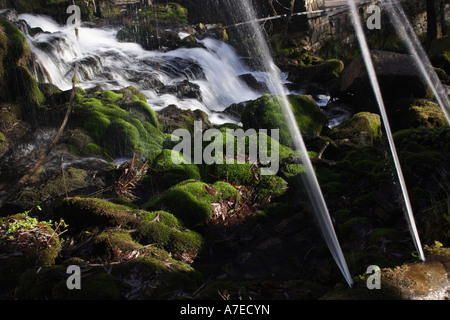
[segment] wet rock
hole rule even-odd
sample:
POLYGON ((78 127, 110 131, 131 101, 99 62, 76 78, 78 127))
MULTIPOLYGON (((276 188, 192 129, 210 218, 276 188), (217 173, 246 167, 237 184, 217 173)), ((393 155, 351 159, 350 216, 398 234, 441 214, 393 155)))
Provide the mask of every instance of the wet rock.
POLYGON ((202 102, 202 97, 201 93, 200 86, 191 82, 187 80, 182 81, 171 85, 167 85, 161 88, 159 91, 160 94, 171 94, 181 99, 195 99, 202 102))
POLYGON ((212 126, 210 122, 206 113, 200 110, 185 110, 180 108, 175 105, 170 105, 165 108, 157 112, 158 120, 163 126, 163 131, 167 133, 171 133, 177 129, 186 129, 193 134, 194 126, 194 121, 201 121, 202 125, 202 130, 206 130, 212 126))
MULTIPOLYGON (((361 112, 348 119, 344 120, 344 122, 332 129, 330 136, 332 139, 339 140, 348 139, 348 145, 358 148, 372 146, 380 141, 382 133, 380 115, 366 112, 361 112)), ((343 141, 339 144, 345 143, 343 141)))

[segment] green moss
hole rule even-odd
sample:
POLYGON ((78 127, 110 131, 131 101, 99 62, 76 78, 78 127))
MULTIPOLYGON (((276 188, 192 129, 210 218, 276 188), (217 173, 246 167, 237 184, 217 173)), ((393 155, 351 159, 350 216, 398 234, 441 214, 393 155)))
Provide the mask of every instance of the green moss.
POLYGON ((375 144, 380 141, 382 133, 380 115, 367 112, 362 112, 357 114, 346 120, 341 124, 332 129, 331 136, 334 139, 349 139, 358 147, 370 146, 375 144))
POLYGON ((448 124, 445 115, 440 106, 427 100, 423 99, 417 99, 413 101, 413 102, 409 110, 409 122, 412 127, 419 127, 432 128, 436 126, 447 126, 448 124))
MULTIPOLYGON (((256 130, 261 129, 279 129, 280 143, 286 146, 291 146, 293 142, 282 108, 282 101, 280 97, 270 95, 266 94, 256 100, 249 102, 244 109, 241 116, 241 121, 245 130, 252 128, 256 130)), ((306 96, 289 95, 288 99, 298 125, 305 138, 311 138, 317 136, 321 131, 323 127, 327 122, 327 118, 317 105, 310 99, 306 96)))
POLYGON ((147 159, 147 164, 151 172, 150 178, 158 184, 165 187, 169 187, 186 180, 191 179, 200 179, 200 173, 197 165, 190 163, 186 163, 180 152, 172 150, 164 149, 165 150, 153 152, 147 159), (175 164, 174 162, 181 164, 175 164))
POLYGON ((187 9, 181 6, 180 4, 172 2, 168 2, 167 4, 156 4, 147 7, 140 11, 138 15, 142 18, 145 18, 149 21, 153 21, 159 24, 176 24, 188 24, 187 15, 188 14, 187 9))
POLYGON ((108 229, 95 236, 95 238, 93 241, 93 247, 97 256, 101 258, 105 261, 113 261, 121 258, 121 254, 124 255, 130 252, 141 249, 141 247, 138 243, 134 242, 130 234, 127 230, 113 229, 108 229))
POLYGON ((89 143, 83 148, 82 153, 84 155, 88 155, 86 156, 92 155, 103 156, 104 154, 104 152, 102 148, 97 145, 93 143, 89 143))
POLYGON ((119 90, 118 92, 124 95, 123 98, 125 98, 125 101, 129 102, 133 102, 138 100, 143 102, 146 103, 147 103, 147 99, 145 95, 136 88, 134 86, 130 86, 119 90))
POLYGON ((69 290, 65 280, 57 283, 52 289, 51 293, 53 299, 58 300, 119 300, 124 298, 121 289, 122 285, 119 279, 110 274, 102 273, 93 273, 82 278, 81 286, 81 290, 69 290))
POLYGON ((54 264, 55 259, 61 251, 60 241, 59 237, 53 229, 50 223, 45 221, 40 221, 36 218, 29 216, 29 211, 27 212, 6 217, 0 219, 0 227, 4 231, 0 233, 0 251, 13 252, 22 252, 25 265, 38 266, 44 266, 54 264))
POLYGON ((103 102, 109 103, 113 103, 120 99, 124 97, 123 93, 116 93, 112 91, 105 91, 101 93, 101 98, 103 102))
POLYGON ((114 204, 102 199, 74 197, 64 199, 54 210, 55 217, 63 218, 70 226, 70 232, 78 232, 86 228, 94 226, 101 228, 107 227, 126 226, 132 226, 136 221, 136 216, 140 211, 126 206, 114 204))
POLYGON ((39 188, 25 188, 19 193, 18 200, 23 207, 32 207, 44 203, 45 201, 52 200, 65 195, 67 193, 82 189, 87 186, 88 182, 87 172, 81 169, 69 168, 63 172, 59 172, 52 176, 47 180, 42 182, 39 186, 39 188))
POLYGON ((160 125, 153 110, 144 102, 137 98, 132 101, 129 100, 128 92, 134 96, 135 90, 128 88, 122 92, 118 93, 107 91, 97 94, 80 94, 76 95, 75 110, 76 125, 87 131, 89 135, 93 138, 95 143, 113 157, 123 156, 138 153, 145 157, 151 152, 162 149, 162 144, 167 137, 158 129, 160 125))
POLYGON ((3 62, 5 64, 12 65, 19 64, 25 66, 25 58, 31 54, 31 50, 27 42, 25 37, 21 31, 15 26, 10 22, 6 20, 0 19, 0 25, 2 29, 8 40, 5 42, 7 45, 6 51, 4 56, 2 56, 3 62))
POLYGON ((201 235, 193 231, 187 230, 180 230, 167 225, 160 221, 148 221, 145 223, 141 223, 140 227, 136 230, 135 236, 138 242, 144 245, 154 245, 174 254, 181 255, 184 253, 189 252, 195 255, 201 251, 203 244, 203 239, 201 235))
POLYGON ((317 84, 321 85, 332 86, 337 80, 342 72, 344 68, 344 64, 341 60, 335 59, 328 60, 317 63, 317 61, 305 61, 307 63, 301 62, 308 65, 302 65, 296 68, 289 73, 288 80, 300 84, 317 84))
POLYGON ((173 297, 174 293, 180 290, 187 292, 193 292, 203 283, 204 279, 202 275, 186 263, 175 260, 166 253, 155 250, 155 257, 147 256, 138 258, 121 264, 113 268, 113 274, 121 278, 127 277, 128 274, 133 274, 133 270, 141 270, 150 279, 154 279, 158 285, 152 290, 148 290, 144 296, 148 299, 168 299, 173 297))
POLYGON ((47 300, 52 299, 52 288, 60 281, 62 276, 64 276, 66 270, 64 266, 60 265, 53 266, 41 267, 38 273, 36 268, 30 268, 22 275, 18 286, 16 290, 17 299, 28 300, 47 300))
POLYGON ((151 198, 144 206, 147 210, 158 210, 161 206, 184 222, 186 226, 191 227, 212 217, 213 213, 213 209, 211 203, 230 195, 231 188, 225 189, 223 184, 211 185, 203 182, 192 180, 187 180, 172 187, 161 194, 151 198))

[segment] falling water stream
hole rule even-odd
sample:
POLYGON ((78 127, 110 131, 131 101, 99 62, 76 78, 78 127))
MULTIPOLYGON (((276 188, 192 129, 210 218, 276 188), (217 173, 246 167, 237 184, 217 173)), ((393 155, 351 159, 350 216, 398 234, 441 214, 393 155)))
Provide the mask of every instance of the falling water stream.
POLYGON ((381 92, 374 67, 362 25, 355 2, 354 0, 348 0, 358 41, 360 46, 371 84, 378 104, 392 154, 404 200, 406 209, 407 219, 415 246, 419 254, 420 260, 425 261, 425 257, 423 251, 419 235, 416 226, 412 208, 402 170, 397 153, 384 104, 381 92))
POLYGON ((296 149, 299 153, 306 170, 306 175, 304 181, 308 195, 316 215, 323 236, 333 257, 344 276, 349 286, 352 286, 353 281, 347 266, 346 261, 337 238, 329 212, 312 165, 310 161, 306 147, 289 102, 287 98, 286 91, 281 80, 280 70, 275 65, 268 46, 256 17, 256 14, 253 7, 248 0, 241 0, 237 1, 225 0, 231 13, 234 13, 236 18, 242 21, 254 21, 245 25, 249 27, 247 36, 252 37, 252 45, 257 47, 251 48, 250 54, 258 54, 253 58, 259 60, 260 67, 264 68, 264 71, 270 75, 270 87, 282 101, 282 108, 296 149))

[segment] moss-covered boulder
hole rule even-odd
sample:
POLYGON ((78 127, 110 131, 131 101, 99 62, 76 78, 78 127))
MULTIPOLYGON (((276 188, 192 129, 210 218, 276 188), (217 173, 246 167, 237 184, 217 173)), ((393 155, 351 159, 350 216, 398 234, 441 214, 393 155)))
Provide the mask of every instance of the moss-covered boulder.
POLYGON ((203 222, 212 217, 214 213, 212 203, 218 200, 237 195, 237 189, 228 183, 222 182, 217 182, 211 185, 203 182, 192 180, 188 180, 175 185, 164 192, 151 198, 144 204, 144 208, 148 210, 158 210, 162 208, 183 221, 187 227, 192 227, 203 222))
MULTIPOLYGON (((279 129, 280 143, 287 146, 291 146, 293 142, 285 117, 283 110, 281 98, 276 96, 266 94, 256 100, 249 102, 244 109, 241 116, 242 123, 245 130, 252 128, 256 130, 261 129, 268 129, 270 134, 270 129, 279 129)), ((291 107, 300 130, 306 139, 315 137, 320 134, 323 128, 328 122, 327 118, 314 101, 309 96, 295 95, 288 95, 288 101, 291 107)))
POLYGON ((347 119, 341 124, 333 128, 331 132, 330 137, 336 140, 347 140, 349 145, 357 148, 371 146, 380 142, 382 134, 380 116, 377 114, 366 112, 360 112, 348 119, 347 119))
POLYGON ((112 274, 123 281, 124 295, 129 299, 158 299, 165 300, 177 298, 181 294, 194 292, 203 283, 204 279, 203 275, 188 264, 174 259, 166 252, 159 250, 154 250, 154 255, 142 257, 118 265, 113 268, 112 274), (148 285, 143 287, 140 283, 129 281, 133 279, 139 279, 148 285))
POLYGON ((409 122, 411 126, 416 128, 421 127, 432 128, 436 126, 447 126, 448 124, 447 120, 443 111, 441 107, 435 103, 428 100, 422 99, 417 99, 413 101, 409 110, 409 122))
MULTIPOLYGON (((31 182, 18 193, 13 202, 22 207, 27 208, 48 203, 52 203, 60 199, 70 193, 78 192, 82 190, 87 190, 93 181, 89 180, 88 173, 84 170, 71 167, 63 171, 55 172, 49 175, 42 173, 42 177, 34 177, 35 182, 31 182)), ((93 183, 99 183, 98 180, 93 183)))
POLYGON ((341 60, 335 59, 331 59, 316 64, 312 64, 304 66, 297 66, 289 68, 289 73, 288 80, 298 85, 311 85, 312 83, 317 84, 321 86, 327 86, 329 87, 335 85, 338 79, 344 68, 344 64, 341 60))
POLYGON ((200 180, 200 172, 198 166, 186 161, 181 153, 175 150, 163 149, 161 152, 157 151, 149 155, 150 156, 146 158, 149 169, 148 179, 156 183, 158 186, 169 187, 186 180, 191 179, 200 180))
POLYGON ((89 198, 74 197, 64 199, 59 205, 54 208, 54 216, 64 219, 70 226, 70 232, 79 232, 86 228, 93 227, 102 228, 122 226, 132 226, 136 221, 139 210, 128 207, 127 206, 114 204, 105 200, 94 198, 89 198))
POLYGON ((27 61, 30 57, 31 51, 24 35, 14 24, 6 20, 0 19, 0 39, 2 39, 0 47, 0 100, 8 102, 18 103, 21 107, 22 115, 27 116, 31 116, 35 114, 35 109, 44 102, 45 98, 39 89, 36 81, 31 75, 26 67, 27 61))
POLYGON ((159 123, 155 113, 147 103, 143 101, 141 94, 136 90, 134 91, 130 88, 125 88, 125 90, 116 92, 108 91, 89 93, 78 93, 75 98, 73 118, 74 122, 73 126, 84 129, 94 140, 94 143, 100 147, 112 157, 119 157, 128 156, 138 153, 144 158, 154 151, 162 149, 162 144, 167 139, 166 135, 161 132, 159 123))
POLYGON ((133 235, 134 239, 143 245, 153 245, 173 254, 175 256, 179 257, 189 252, 194 257, 200 252, 204 244, 204 241, 201 235, 184 227, 184 223, 169 213, 164 211, 149 212, 146 216, 142 216, 136 231, 133 235))

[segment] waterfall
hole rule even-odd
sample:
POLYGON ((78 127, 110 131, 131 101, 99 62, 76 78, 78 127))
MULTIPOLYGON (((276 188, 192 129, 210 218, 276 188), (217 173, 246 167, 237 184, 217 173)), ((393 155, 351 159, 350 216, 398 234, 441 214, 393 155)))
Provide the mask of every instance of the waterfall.
POLYGON ((57 86, 63 91, 71 88, 72 71, 76 60, 79 66, 78 77, 81 88, 88 89, 99 85, 105 90, 114 90, 129 86, 134 86, 147 96, 149 105, 156 111, 173 103, 183 109, 199 109, 206 112, 212 123, 235 122, 220 113, 232 104, 256 99, 263 93, 249 87, 239 76, 252 73, 257 80, 264 81, 258 73, 253 71, 242 62, 238 54, 229 44, 209 37, 198 41, 203 47, 185 49, 183 48, 166 52, 144 50, 139 44, 119 42, 116 38, 118 28, 96 28, 80 27, 78 41, 72 28, 57 23, 50 18, 42 15, 21 14, 19 18, 24 20, 32 27, 39 27, 44 31, 32 36, 27 34, 27 40, 39 66, 45 70, 46 74, 36 76, 40 82, 49 82, 57 86), (201 98, 180 97, 171 92, 164 91, 165 86, 178 86, 184 79, 198 86, 201 98))
POLYGON ((245 28, 249 27, 242 32, 253 40, 251 43, 244 41, 251 57, 256 60, 255 64, 262 68, 265 73, 269 75, 269 88, 282 99, 282 109, 292 137, 293 137, 295 147, 299 153, 306 170, 306 175, 304 181, 308 195, 315 212, 323 236, 333 257, 350 287, 353 282, 338 240, 336 235, 330 215, 307 151, 302 135, 297 124, 286 94, 286 89, 284 88, 280 71, 275 65, 269 48, 266 40, 256 19, 256 15, 253 7, 248 0, 244 0, 234 1, 226 0, 227 7, 233 15, 242 21, 249 21, 253 23, 241 24, 245 28))
POLYGON ((416 226, 412 208, 409 197, 407 188, 393 138, 379 85, 367 42, 365 36, 356 5, 354 0, 348 0, 353 20, 355 30, 362 53, 363 59, 366 65, 367 70, 372 87, 377 101, 387 136, 393 159, 397 173, 406 208, 407 219, 413 239, 416 248, 422 261, 425 261, 425 259, 419 235, 416 226))

